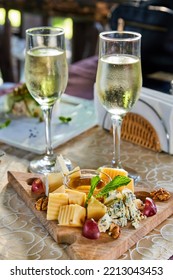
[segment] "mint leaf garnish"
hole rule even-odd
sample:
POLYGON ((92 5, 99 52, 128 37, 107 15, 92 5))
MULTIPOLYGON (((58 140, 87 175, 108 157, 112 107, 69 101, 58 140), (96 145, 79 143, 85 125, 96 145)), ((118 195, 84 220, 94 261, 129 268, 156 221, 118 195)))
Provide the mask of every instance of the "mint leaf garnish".
POLYGON ((117 176, 111 181, 100 190, 100 192, 95 196, 97 197, 101 197, 107 195, 109 192, 114 190, 118 188, 119 187, 127 185, 131 180, 129 177, 119 175, 117 176))
POLYGON ((88 203, 88 201, 91 197, 92 196, 97 185, 100 181, 100 177, 98 175, 94 177, 91 179, 91 186, 88 194, 86 199, 85 206, 86 207, 88 203))
POLYGON ((2 129, 8 126, 10 126, 8 125, 12 122, 10 121, 12 120, 8 119, 6 120, 2 123, 1 121, 0 125, 0 129, 2 129))
POLYGON ((62 123, 69 123, 72 119, 73 118, 69 117, 60 116, 59 119, 62 123))

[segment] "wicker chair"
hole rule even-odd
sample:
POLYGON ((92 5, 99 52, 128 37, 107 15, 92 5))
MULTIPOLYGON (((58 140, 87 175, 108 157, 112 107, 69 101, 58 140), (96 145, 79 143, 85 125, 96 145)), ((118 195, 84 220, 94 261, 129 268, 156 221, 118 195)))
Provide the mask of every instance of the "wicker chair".
POLYGON ((123 120, 121 134, 121 138, 124 140, 128 141, 146 148, 152 150, 156 152, 161 152, 161 146, 159 138, 153 126, 144 118, 140 115, 130 112, 128 113, 127 113, 123 120))

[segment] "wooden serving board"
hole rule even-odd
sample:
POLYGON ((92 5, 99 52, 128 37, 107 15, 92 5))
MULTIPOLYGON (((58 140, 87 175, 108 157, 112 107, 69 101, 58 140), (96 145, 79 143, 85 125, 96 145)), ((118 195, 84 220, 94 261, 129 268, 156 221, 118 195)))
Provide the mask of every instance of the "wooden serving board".
POLYGON ((46 213, 43 211, 39 211, 35 209, 35 199, 31 195, 31 187, 28 183, 33 178, 38 177, 38 174, 36 175, 29 173, 12 172, 8 171, 8 181, 13 187, 26 204, 34 213, 39 220, 44 226, 48 231, 55 241, 59 243, 66 243, 70 244, 67 249, 67 251, 71 259, 81 259, 85 260, 89 259, 92 260, 117 259, 131 247, 138 242, 141 238, 147 234, 156 227, 173 213, 173 196, 171 193, 171 198, 165 202, 160 202, 156 203, 158 211, 157 214, 142 221, 141 222, 139 228, 135 229, 130 225, 126 227, 122 228, 121 234, 119 238, 115 240, 106 233, 101 233, 100 239, 94 240, 88 239, 82 236, 81 232, 81 228, 59 226, 56 221, 46 221, 46 213))

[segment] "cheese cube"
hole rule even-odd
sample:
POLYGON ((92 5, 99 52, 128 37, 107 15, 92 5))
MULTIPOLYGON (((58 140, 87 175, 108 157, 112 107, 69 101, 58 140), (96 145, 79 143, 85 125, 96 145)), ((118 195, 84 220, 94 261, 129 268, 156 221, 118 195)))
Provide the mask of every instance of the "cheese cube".
POLYGON ((69 204, 77 204, 83 206, 84 206, 86 199, 86 195, 85 193, 70 189, 66 189, 65 192, 68 194, 69 198, 69 204))
POLYGON ((70 171, 69 176, 72 180, 73 177, 73 179, 81 176, 81 171, 79 166, 76 167, 72 170, 70 171))
POLYGON ((87 218, 90 219, 92 218, 97 221, 103 216, 105 215, 107 208, 106 206, 94 197, 92 196, 90 200, 88 201, 87 212, 87 218))
POLYGON ((47 220, 56 220, 58 216, 60 206, 63 205, 67 205, 68 203, 68 194, 64 193, 50 193, 48 199, 47 216, 47 220))
POLYGON ((58 188, 63 185, 63 174, 62 176, 61 172, 56 172, 58 173, 49 173, 45 175, 45 183, 47 190, 48 188, 48 193, 52 192, 58 188))
POLYGON ((65 193, 65 189, 66 189, 65 185, 63 185, 53 191, 52 193, 65 193))
POLYGON ((67 167, 64 159, 61 154, 58 156, 57 157, 57 165, 59 161, 59 164, 61 168, 63 175, 68 175, 69 173, 69 171, 67 167))
POLYGON ((79 205, 75 204, 70 204, 68 205, 60 206, 58 217, 58 224, 63 226, 67 226, 82 227, 84 223, 86 215, 86 208, 83 207, 79 205))

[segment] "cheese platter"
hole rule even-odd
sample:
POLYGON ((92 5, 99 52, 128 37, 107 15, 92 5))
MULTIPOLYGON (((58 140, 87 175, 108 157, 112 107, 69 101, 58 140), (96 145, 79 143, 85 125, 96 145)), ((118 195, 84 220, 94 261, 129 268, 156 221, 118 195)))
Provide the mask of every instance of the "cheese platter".
MULTIPOLYGON (((170 199, 166 201, 156 202, 157 207, 157 211, 156 215, 144 219, 140 222, 139 227, 135 228, 129 223, 125 227, 121 228, 121 234, 119 238, 115 239, 111 236, 106 233, 101 233, 99 239, 89 239, 83 236, 81 227, 64 226, 58 225, 57 220, 47 220, 45 211, 38 211, 35 206, 35 198, 31 192, 31 181, 35 178, 42 177, 42 175, 12 171, 8 171, 8 180, 10 184, 24 201, 28 207, 32 210, 34 214, 43 225, 55 241, 60 244, 65 243, 69 244, 66 249, 68 254, 71 259, 88 260, 100 260, 109 259, 111 260, 120 258, 123 254, 135 244, 144 236, 146 235, 166 219, 173 213, 173 196, 171 193, 170 199)), ((135 191, 140 191, 140 189, 135 189, 135 191)))

